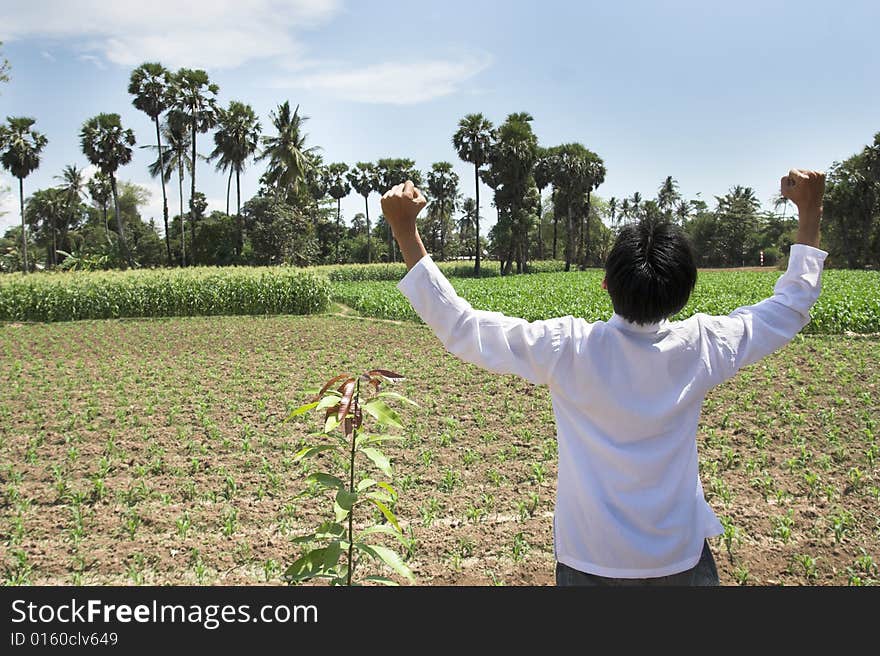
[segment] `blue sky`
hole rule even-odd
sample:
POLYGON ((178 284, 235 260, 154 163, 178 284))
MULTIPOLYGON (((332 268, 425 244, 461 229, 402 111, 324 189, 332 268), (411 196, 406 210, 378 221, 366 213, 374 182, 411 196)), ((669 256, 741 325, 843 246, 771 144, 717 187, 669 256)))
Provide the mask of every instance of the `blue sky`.
MULTIPOLYGON (((474 195, 473 169, 458 160, 450 142, 458 120, 466 113, 481 112, 498 124, 513 111, 529 111, 535 118, 533 128, 544 146, 578 140, 604 158, 609 174, 597 193, 605 198, 640 193, 652 198, 665 175, 674 175, 686 197, 711 200, 735 184, 752 186, 767 207, 781 176, 791 167, 825 168, 857 151, 880 130, 878 71, 880 67, 875 28, 880 21, 880 2, 637 1, 597 2, 452 0, 414 3, 345 0, 152 0, 148 3, 125 0, 30 0, 6 3, 0 18, 0 41, 12 65, 11 82, 0 87, 0 115, 32 115, 49 140, 40 169, 26 180, 26 191, 50 185, 65 164, 87 165, 77 143, 80 125, 99 112, 117 112, 136 133, 139 145, 154 143, 150 120, 132 107, 126 88, 131 70, 141 62, 158 60, 170 67, 204 67, 220 88, 220 103, 241 99, 254 107, 269 132, 269 112, 284 99, 302 107, 312 143, 322 147, 325 161, 354 161, 409 155, 423 171, 440 159, 454 162, 464 194, 474 195)), ((120 171, 120 177, 146 186, 154 195, 144 214, 162 224, 160 187, 146 174, 148 152, 137 149, 132 163, 120 171)), ((216 210, 225 206, 225 179, 203 162, 198 171, 199 186, 216 210)), ((0 230, 19 221, 16 195, 1 200, 0 230)), ((262 164, 254 164, 243 177, 243 199, 255 193, 262 164)), ((363 208, 363 200, 354 194, 342 203, 346 219, 363 208)), ((482 215, 493 221, 489 189, 482 187, 482 215)), ((200 135, 200 153, 210 153, 212 137, 200 135)), ((371 196, 371 216, 378 215, 379 197, 371 196)), ((15 188, 5 171, 0 183, 15 188)))

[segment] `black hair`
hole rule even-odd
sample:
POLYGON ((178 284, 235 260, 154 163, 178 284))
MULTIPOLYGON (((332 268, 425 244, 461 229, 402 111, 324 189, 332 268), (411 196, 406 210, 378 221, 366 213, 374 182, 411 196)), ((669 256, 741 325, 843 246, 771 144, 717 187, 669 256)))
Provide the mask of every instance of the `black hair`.
POLYGON ((697 271, 694 254, 689 240, 681 228, 666 220, 645 219, 636 224, 629 224, 622 228, 606 261, 606 284, 615 313, 627 320, 641 325, 658 322, 677 313, 685 306, 696 283, 697 271))

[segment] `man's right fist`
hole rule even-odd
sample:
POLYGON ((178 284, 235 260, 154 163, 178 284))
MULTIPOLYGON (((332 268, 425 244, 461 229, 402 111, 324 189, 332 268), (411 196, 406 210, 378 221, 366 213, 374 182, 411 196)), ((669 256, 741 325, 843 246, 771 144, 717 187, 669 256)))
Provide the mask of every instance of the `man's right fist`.
POLYGON ((427 202, 419 189, 415 187, 411 180, 407 180, 404 184, 394 186, 382 196, 381 203, 383 214, 395 235, 402 231, 410 231, 415 229, 416 225, 415 218, 427 202))
POLYGON ((800 169, 791 169, 788 175, 781 178, 781 193, 783 197, 792 201, 800 209, 817 209, 821 207, 824 194, 825 182, 825 176, 823 172, 800 169))

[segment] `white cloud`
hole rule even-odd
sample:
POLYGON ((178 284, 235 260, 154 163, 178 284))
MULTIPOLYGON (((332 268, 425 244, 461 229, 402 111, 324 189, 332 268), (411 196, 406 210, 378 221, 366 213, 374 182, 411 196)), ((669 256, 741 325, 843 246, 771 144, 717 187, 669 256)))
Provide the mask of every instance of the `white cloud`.
POLYGON ((94 55, 87 54, 83 54, 78 57, 82 61, 88 62, 92 64, 98 68, 102 70, 106 69, 106 66, 102 60, 98 57, 94 55))
POLYGON ((56 59, 50 52, 46 51, 41 51, 41 56, 45 59, 51 62, 57 61, 56 60, 56 59))
POLYGON ((5 175, 0 175, 0 236, 5 233, 6 229, 14 225, 19 225, 20 219, 19 206, 17 192, 17 180, 5 175))
POLYGON ((137 65, 144 61, 162 61, 173 68, 177 66, 230 68, 258 58, 297 55, 300 51, 293 34, 297 31, 318 25, 332 18, 340 10, 341 0, 156 0, 145 2, 138 0, 64 0, 30 0, 26 3, 17 3, 15 10, 5 12, 0 27, 0 40, 10 41, 37 36, 72 40, 85 52, 99 55, 107 61, 126 66, 137 65))
POLYGON ((436 59, 371 65, 360 68, 334 69, 312 72, 297 78, 276 81, 276 86, 326 91, 341 99, 365 103, 416 104, 444 96, 457 91, 460 85, 489 66, 492 58, 487 54, 476 54, 450 59, 436 59))

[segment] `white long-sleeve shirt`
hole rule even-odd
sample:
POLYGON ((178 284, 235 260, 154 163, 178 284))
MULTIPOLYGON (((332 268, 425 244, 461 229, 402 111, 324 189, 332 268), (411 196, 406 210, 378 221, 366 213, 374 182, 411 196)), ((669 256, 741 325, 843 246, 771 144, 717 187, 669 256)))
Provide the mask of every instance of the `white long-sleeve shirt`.
POLYGON ((609 321, 592 322, 571 316, 531 322, 494 312, 476 310, 456 292, 428 255, 422 258, 397 285, 417 313, 453 355, 494 372, 520 375, 532 383, 549 385, 557 426, 558 450, 558 480, 554 527, 555 559, 580 571, 616 578, 643 578, 664 576, 687 570, 698 562, 705 538, 721 533, 721 525, 705 499, 699 478, 696 435, 702 402, 709 389, 786 344, 810 321, 809 311, 819 296, 825 251, 799 244, 791 246, 788 270, 776 283, 773 296, 754 305, 739 308, 726 317, 697 314, 685 320, 640 326, 613 314, 609 321))

